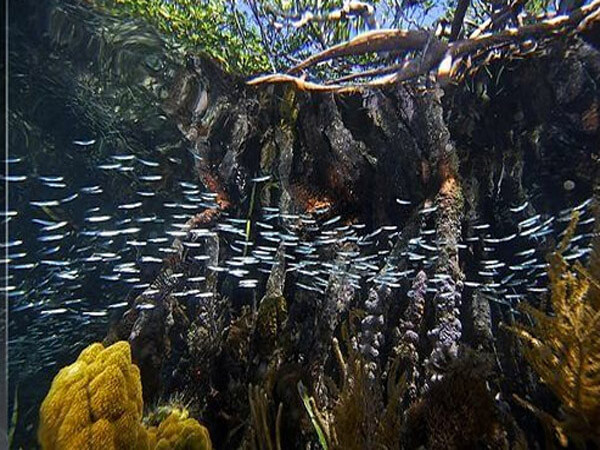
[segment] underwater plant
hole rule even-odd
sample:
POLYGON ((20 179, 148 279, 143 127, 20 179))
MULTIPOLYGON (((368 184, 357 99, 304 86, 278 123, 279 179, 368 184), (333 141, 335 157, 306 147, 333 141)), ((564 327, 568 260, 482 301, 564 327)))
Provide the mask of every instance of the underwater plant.
POLYGON ((359 450, 381 448, 400 448, 403 418, 401 404, 406 389, 406 378, 398 373, 399 363, 393 364, 387 377, 386 393, 382 391, 381 374, 373 380, 366 359, 348 344, 348 357, 344 358, 338 340, 333 338, 333 349, 341 372, 341 384, 338 396, 330 410, 320 410, 315 399, 307 395, 303 386, 299 384, 299 391, 323 449, 354 449, 359 450))
POLYGON ((487 384, 491 368, 486 358, 474 351, 462 347, 459 357, 449 364, 443 376, 432 383, 419 401, 413 404, 406 413, 405 433, 403 443, 405 448, 418 448, 423 445, 429 450, 480 448, 506 448, 506 442, 499 413, 495 406, 494 398, 487 384))
POLYGON ((262 450, 281 450, 281 421, 284 404, 280 403, 277 409, 277 413, 274 426, 273 426, 269 416, 269 409, 271 401, 265 390, 258 386, 254 386, 250 385, 248 389, 248 397, 250 408, 251 417, 250 438, 250 448, 262 450))
POLYGON ((146 429, 142 422, 143 405, 141 379, 138 367, 132 363, 130 346, 127 342, 121 341, 105 348, 101 343, 94 343, 82 351, 75 363, 63 368, 53 380, 51 388, 40 409, 40 424, 38 432, 38 440, 43 450, 80 449, 148 450, 169 448, 207 450, 212 448, 208 430, 193 419, 188 417, 187 411, 174 409, 158 426, 152 426, 146 429))
POLYGON ((567 446, 570 440, 581 445, 590 441, 600 446, 600 240, 596 238, 590 264, 588 270, 578 263, 571 265, 562 257, 573 236, 577 220, 576 214, 556 252, 550 254, 548 273, 551 291, 550 300, 551 313, 524 303, 521 308, 533 318, 533 326, 519 324, 509 327, 524 345, 523 350, 524 356, 542 381, 560 401, 562 418, 556 418, 517 396, 517 401, 536 414, 547 429, 553 432, 562 446, 567 446))

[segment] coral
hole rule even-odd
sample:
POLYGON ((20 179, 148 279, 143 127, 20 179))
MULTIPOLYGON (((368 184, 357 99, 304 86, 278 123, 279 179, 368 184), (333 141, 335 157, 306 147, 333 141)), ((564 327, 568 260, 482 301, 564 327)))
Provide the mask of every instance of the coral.
POLYGON ((212 446, 208 430, 196 420, 188 417, 188 412, 184 409, 174 408, 166 418, 157 426, 149 427, 147 431, 149 448, 157 450, 211 450, 212 446))
POLYGON ((569 438, 579 443, 590 441, 600 444, 600 240, 596 239, 588 271, 578 263, 571 267, 562 256, 572 238, 577 221, 575 217, 557 251, 550 256, 548 273, 551 290, 550 303, 552 315, 524 303, 522 307, 533 319, 533 326, 517 325, 509 327, 525 345, 523 349, 524 356, 541 379, 561 402, 564 420, 558 420, 523 400, 519 400, 540 417, 546 427, 552 429, 563 446, 567 446, 569 438))
POLYGON ((40 427, 38 433, 39 442, 44 450, 63 449, 132 449, 145 448, 146 433, 141 424, 143 408, 142 391, 139 370, 131 361, 130 346, 125 342, 118 342, 106 348, 100 343, 93 344, 82 351, 76 362, 62 369, 54 379, 49 392, 40 409, 40 427))

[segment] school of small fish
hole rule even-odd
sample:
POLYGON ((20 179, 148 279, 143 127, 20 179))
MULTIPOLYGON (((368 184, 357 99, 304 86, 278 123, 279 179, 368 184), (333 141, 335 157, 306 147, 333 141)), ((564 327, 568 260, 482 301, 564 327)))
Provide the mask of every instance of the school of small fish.
MULTIPOLYGON (((163 179, 161 163, 129 154, 116 154, 96 165, 100 174, 93 182, 75 174, 38 173, 30 167, 27 156, 7 158, 8 174, 2 178, 8 184, 11 200, 1 219, 9 224, 9 240, 4 244, 9 271, 4 290, 10 302, 10 366, 36 371, 57 365, 56 354, 63 347, 88 345, 91 333, 104 334, 109 316, 123 312, 131 303, 127 301, 140 293, 153 294, 152 282, 166 257, 185 249, 186 258, 198 266, 194 274, 175 273, 170 277, 178 281, 170 294, 188 301, 208 301, 214 294, 207 287, 207 276, 213 272, 236 283, 239 290, 262 292, 280 246, 284 246, 288 284, 317 296, 325 296, 331 279, 343 277, 357 290, 365 290, 374 285, 384 285, 392 289, 407 288, 415 274, 421 269, 432 271, 438 257, 439 242, 434 221, 437 207, 416 205, 409 200, 396 199, 397 208, 419 212, 420 228, 417 236, 404 236, 396 224, 387 224, 374 229, 362 223, 354 223, 325 207, 308 215, 287 213, 274 206, 260 206, 248 217, 234 217, 225 212, 214 226, 187 231, 185 223, 200 211, 217 207, 216 195, 192 180, 177 179, 167 196, 156 193, 156 187, 163 179), (118 176, 134 177, 144 189, 136 190, 128 200, 115 204, 108 195, 110 178, 118 176), (205 241, 216 237, 228 258, 215 262, 205 251, 205 241)), ((548 239, 559 240, 576 210, 580 215, 577 231, 565 255, 567 260, 584 260, 589 255, 594 226, 591 198, 553 215, 528 215, 529 202, 509 207, 518 222, 518 229, 506 235, 496 235, 493 223, 470 223, 459 246, 460 252, 479 255, 477 277, 463 281, 467 289, 479 289, 488 299, 513 311, 519 302, 529 298, 537 298, 548 291, 544 245, 548 239)), ((428 281, 427 291, 433 293, 448 274, 434 274, 428 281)), ((96 139, 81 139, 72 144, 77 147, 95 146, 96 139)), ((261 184, 273 178, 268 175, 259 175, 250 182, 261 184)), ((138 308, 152 308, 153 304, 140 304, 138 308)))

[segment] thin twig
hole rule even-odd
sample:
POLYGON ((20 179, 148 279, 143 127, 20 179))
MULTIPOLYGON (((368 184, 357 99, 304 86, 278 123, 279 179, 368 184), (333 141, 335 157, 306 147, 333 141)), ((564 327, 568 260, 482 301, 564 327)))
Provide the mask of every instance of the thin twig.
POLYGON ((254 0, 249 1, 250 8, 258 25, 261 37, 261 41, 266 52, 271 66, 273 71, 276 71, 276 67, 273 61, 273 58, 270 46, 266 37, 266 33, 265 32, 254 0))
POLYGON ((459 0, 458 4, 455 10, 453 21, 452 21, 450 37, 449 38, 450 42, 457 40, 460 34, 468 7, 470 4, 470 0, 459 0))

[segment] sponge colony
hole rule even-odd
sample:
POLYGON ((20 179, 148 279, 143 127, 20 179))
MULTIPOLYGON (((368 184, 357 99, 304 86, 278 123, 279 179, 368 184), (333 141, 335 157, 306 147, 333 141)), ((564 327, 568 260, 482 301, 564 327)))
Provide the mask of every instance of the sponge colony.
POLYGON ((187 411, 183 410, 175 409, 156 427, 150 427, 148 430, 148 437, 150 448, 157 450, 211 450, 212 448, 208 430, 194 419, 187 417, 187 411))
POLYGON ((110 450, 139 449, 147 448, 147 434, 141 423, 143 408, 142 390, 139 369, 132 364, 130 348, 127 342, 118 342, 106 348, 100 343, 93 344, 82 351, 76 362, 62 369, 54 379, 49 392, 40 409, 40 427, 38 431, 38 438, 43 450, 79 449, 83 450, 102 449, 110 450))

